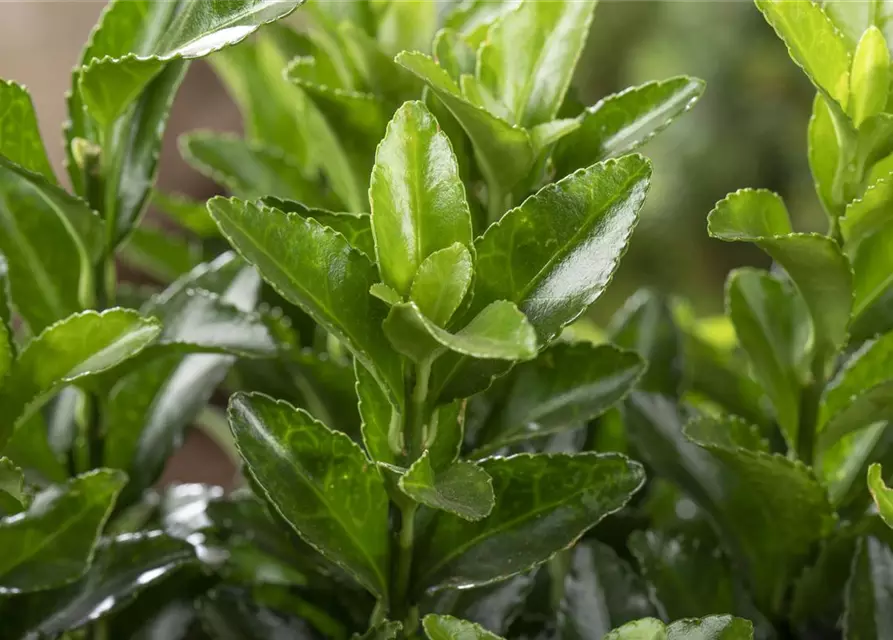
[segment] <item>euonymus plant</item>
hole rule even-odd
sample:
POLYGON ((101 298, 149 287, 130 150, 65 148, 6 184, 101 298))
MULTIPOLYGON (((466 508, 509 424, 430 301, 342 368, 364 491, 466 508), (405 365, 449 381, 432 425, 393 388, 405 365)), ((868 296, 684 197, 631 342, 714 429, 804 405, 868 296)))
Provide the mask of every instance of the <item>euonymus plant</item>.
POLYGON ((0 252, 4 259, 0 334, 0 638, 150 639, 262 638, 601 639, 887 638, 893 628, 893 495, 883 482, 893 446, 887 427, 891 403, 893 130, 887 3, 758 0, 757 5, 818 90, 809 131, 809 158, 829 233, 794 233, 781 199, 767 191, 741 190, 720 201, 708 219, 709 233, 720 240, 753 242, 770 255, 773 270, 740 269, 728 277, 725 318, 696 318, 684 302, 641 291, 601 330, 582 316, 608 286, 636 225, 653 169, 635 150, 696 102, 704 84, 687 76, 645 84, 583 106, 571 86, 596 8, 591 0, 307 2, 259 0, 111 1, 73 74, 65 139, 70 193, 51 170, 26 90, 0 82, 0 252), (243 113, 245 136, 196 131, 180 139, 184 158, 231 193, 204 203, 153 191, 159 147, 169 107, 191 59, 207 56, 243 113), (232 493, 207 485, 156 486, 165 463, 193 424, 212 432, 243 470, 244 486, 232 493), (175 237, 142 218, 150 200, 189 232, 175 237), (118 285, 119 263, 149 274, 153 286, 118 285))

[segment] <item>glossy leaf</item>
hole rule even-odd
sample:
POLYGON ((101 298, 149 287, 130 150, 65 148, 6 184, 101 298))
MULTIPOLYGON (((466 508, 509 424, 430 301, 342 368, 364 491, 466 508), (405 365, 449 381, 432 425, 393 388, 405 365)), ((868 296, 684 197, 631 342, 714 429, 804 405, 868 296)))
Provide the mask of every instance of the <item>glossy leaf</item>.
POLYGON ((856 255, 861 242, 882 230, 893 220, 889 204, 893 199, 893 180, 886 178, 881 178, 868 186, 860 198, 855 199, 847 205, 844 215, 840 220, 840 230, 845 242, 844 247, 847 253, 851 258, 856 255))
POLYGON ((739 340, 753 366, 755 374, 775 406, 776 418, 790 449, 796 450, 798 440, 800 389, 808 377, 811 333, 808 311, 798 293, 786 283, 758 270, 740 269, 732 273, 727 282, 726 295, 727 311, 739 340))
POLYGON ((367 292, 377 280, 374 265, 364 256, 352 248, 343 237, 315 221, 237 200, 217 198, 209 202, 209 209, 224 234, 243 256, 257 267, 261 274, 283 297, 302 308, 322 326, 341 340, 388 391, 395 402, 402 403, 403 379, 399 358, 388 346, 381 329, 386 307, 367 292))
POLYGON ((367 453, 374 461, 392 464, 396 463, 396 453, 402 450, 400 439, 402 424, 401 416, 395 413, 394 408, 373 377, 359 362, 355 360, 354 367, 356 379, 356 389, 359 400, 359 410, 362 420, 362 437, 367 453))
POLYGON ((208 594, 197 605, 203 627, 217 640, 277 640, 281 639, 308 640, 316 636, 305 620, 285 613, 276 611, 252 599, 249 592, 244 592, 231 587, 216 588, 208 594))
POLYGON ((559 343, 548 349, 533 361, 520 365, 516 370, 505 403, 505 407, 494 430, 486 439, 486 448, 492 450, 520 440, 547 435, 571 428, 596 418, 624 397, 637 382, 645 368, 645 364, 635 353, 619 349, 611 345, 593 346, 587 343, 565 344, 559 343))
POLYGON ((330 430, 303 411, 261 395, 238 394, 231 399, 229 413, 231 426, 238 446, 252 476, 279 512, 305 540, 334 562, 353 574, 367 589, 380 596, 387 594, 388 542, 388 498, 377 468, 371 465, 357 445, 344 435, 330 430))
POLYGON ((470 246, 472 238, 471 218, 456 159, 449 140, 422 102, 407 102, 396 112, 377 151, 371 179, 370 199, 378 265, 384 282, 402 295, 408 295, 415 275, 423 261, 433 253, 455 244, 470 246))
POLYGON ((418 546, 414 566, 416 587, 467 587, 490 583, 524 571, 545 561, 559 550, 569 547, 586 531, 607 515, 621 508, 640 487, 645 477, 641 466, 619 455, 586 453, 575 455, 559 454, 524 455, 483 460, 478 465, 492 477, 496 503, 490 516, 478 522, 469 522, 451 514, 441 513, 436 517, 426 538, 418 546))
POLYGON ((854 294, 852 315, 855 319, 877 302, 893 285, 893 257, 891 257, 890 247, 893 242, 893 224, 889 224, 860 242, 857 249, 851 254, 854 274, 854 294))
POLYGON ((628 623, 606 635, 603 640, 695 640, 754 640, 754 629, 750 621, 726 615, 718 615, 697 619, 682 620, 666 625, 655 618, 648 618, 628 623))
POLYGON ((56 179, 49 162, 39 130, 36 116, 30 95, 24 87, 13 82, 0 80, 0 154, 25 169, 41 175, 51 183, 55 183, 56 179))
POLYGON ((584 1, 562 0, 548 3, 524 2, 494 23, 478 53, 477 77, 484 89, 507 108, 512 122, 527 128, 555 119, 571 81, 575 67, 586 41, 595 5, 595 0, 584 1))
POLYGON ((808 132, 808 160, 817 193, 827 214, 833 220, 841 216, 840 194, 835 192, 835 179, 840 159, 840 150, 833 119, 826 98, 818 92, 813 102, 812 116, 809 121, 808 132))
POLYGON ((875 463, 870 466, 868 472, 868 486, 879 513, 886 524, 893 529, 893 489, 888 488, 884 481, 882 473, 882 468, 880 464, 875 463))
POLYGON ((458 121, 472 142, 478 162, 489 183, 504 191, 508 191, 527 174, 534 162, 534 151, 529 134, 522 128, 513 126, 504 120, 473 104, 463 97, 462 92, 446 71, 429 57, 417 52, 403 52, 396 57, 397 62, 424 81, 458 121))
POLYGON ((441 472, 435 472, 427 451, 400 477, 399 487, 407 495, 414 500, 431 508, 449 512, 469 521, 477 521, 487 517, 491 513, 495 501, 491 477, 472 461, 458 461, 441 472))
POLYGON ((27 505, 28 499, 25 490, 23 473, 8 457, 0 457, 0 515, 12 515, 19 512, 27 505))
POLYGON ((457 242, 447 247, 432 253, 419 265, 410 289, 410 298, 416 304, 423 315, 441 327, 445 327, 462 302, 469 290, 473 275, 473 267, 472 256, 465 246, 457 242))
POLYGON ((873 24, 862 35, 854 53, 851 72, 849 108, 855 126, 859 127, 867 118, 878 114, 885 110, 890 81, 890 53, 882 32, 873 24))
POLYGON ((659 133, 676 119, 693 107, 703 93, 705 85, 700 79, 681 76, 663 81, 647 83, 606 97, 584 111, 579 117, 582 126, 558 143, 553 159, 556 167, 556 175, 562 176, 605 159, 632 152, 659 133))
POLYGON ((61 385, 103 372, 134 356, 157 337, 161 329, 157 321, 144 318, 132 310, 112 309, 101 313, 90 311, 71 316, 49 327, 25 346, 16 361, 8 384, 0 393, 0 404, 4 415, 8 417, 0 431, 0 445, 5 444, 15 427, 38 408, 44 399, 61 385))
POLYGON ((893 585, 890 578, 893 573, 893 554, 887 544, 875 537, 864 537, 858 544, 852 566, 852 572, 846 586, 846 608, 843 620, 844 640, 879 640, 893 633, 893 585))
POLYGON ((430 640, 501 640, 499 636, 491 633, 481 626, 474 623, 443 615, 429 614, 424 617, 422 622, 426 634, 430 640))
POLYGON ((525 360, 535 357, 537 348, 536 334, 525 316, 509 301, 496 301, 484 308, 464 327, 455 333, 451 333, 439 327, 423 315, 415 303, 401 303, 393 306, 383 326, 386 335, 396 350, 419 362, 435 357, 446 350, 473 358, 509 360, 525 360))
MULTIPOLYGON (((846 338, 852 299, 852 275, 848 263, 836 243, 830 238, 814 234, 792 234, 787 212, 780 198, 771 192, 758 190, 740 190, 720 201, 708 217, 708 230, 712 237, 727 241, 743 241, 755 243, 784 268, 796 285, 810 311, 815 332, 816 354, 825 360, 838 351, 846 338)), ((776 2, 772 4, 813 6, 809 2, 797 3, 776 2)))
POLYGON ((0 540, 4 553, 0 561, 0 593, 10 594, 37 591, 67 584, 81 577, 91 562, 98 537, 111 511, 117 495, 126 481, 124 474, 118 471, 98 470, 73 478, 64 485, 53 486, 36 495, 29 509, 22 514, 0 519, 0 540))
POLYGON ((849 90, 850 55, 844 38, 817 2, 788 2, 784 0, 757 0, 756 4, 766 19, 787 46, 790 56, 803 70, 816 87, 838 103, 842 109, 846 109, 849 90))
POLYGON ((825 0, 823 6, 827 14, 842 33, 851 49, 855 49, 856 45, 867 28, 873 24, 881 28, 889 41, 890 29, 891 25, 890 20, 891 15, 890 8, 883 4, 877 5, 869 1, 833 0, 825 0))

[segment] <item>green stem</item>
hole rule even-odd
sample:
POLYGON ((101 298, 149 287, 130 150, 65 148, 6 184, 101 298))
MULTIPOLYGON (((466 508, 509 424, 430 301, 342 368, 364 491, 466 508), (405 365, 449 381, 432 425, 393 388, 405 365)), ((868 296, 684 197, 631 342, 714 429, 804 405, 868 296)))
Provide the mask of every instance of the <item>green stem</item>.
POLYGON ((417 503, 412 502, 401 508, 401 527, 398 540, 396 572, 394 578, 394 588, 392 594, 392 604, 393 618, 404 622, 404 637, 410 637, 418 625, 418 610, 409 603, 409 587, 411 575, 414 538, 415 515, 418 507, 417 503))
POLYGON ((432 360, 425 360, 417 364, 416 369, 415 383, 411 399, 408 441, 410 449, 410 462, 414 461, 422 454, 426 447, 427 431, 426 425, 430 422, 427 412, 427 402, 432 364, 432 360))

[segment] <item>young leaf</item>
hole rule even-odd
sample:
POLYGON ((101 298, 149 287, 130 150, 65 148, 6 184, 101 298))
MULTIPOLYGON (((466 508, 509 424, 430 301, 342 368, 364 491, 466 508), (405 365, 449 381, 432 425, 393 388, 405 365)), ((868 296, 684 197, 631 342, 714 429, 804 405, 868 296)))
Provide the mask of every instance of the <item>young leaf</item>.
POLYGON ((414 500, 431 508, 449 512, 469 521, 477 521, 487 517, 492 511, 495 502, 491 477, 477 465, 469 461, 458 461, 441 472, 435 472, 427 450, 400 478, 399 487, 405 494, 414 500))
POLYGON ((34 109, 30 95, 24 87, 12 82, 0 80, 0 154, 25 169, 43 176, 48 182, 56 184, 56 179, 47 157, 43 142, 41 138, 34 109))
POLYGON ((732 273, 727 281, 726 296, 727 311, 739 340, 753 366, 755 375, 772 401, 778 423, 790 450, 796 450, 798 439, 801 385, 808 379, 811 332, 808 311, 799 295, 791 286, 765 272, 751 269, 739 269, 732 273))
POLYGON ((858 543, 852 566, 852 571, 845 590, 846 607, 843 619, 844 640, 879 640, 893 633, 893 584, 890 577, 893 573, 893 553, 885 542, 873 537, 865 537, 858 543))
POLYGON ((473 75, 476 64, 476 53, 468 41, 454 29, 445 28, 438 31, 434 39, 433 48, 434 57, 437 63, 448 72, 454 81, 459 82, 461 75, 473 75))
POLYGON ((383 386, 399 407, 402 403, 403 393, 402 366, 397 355, 389 348, 381 328, 386 306, 367 292, 377 279, 374 265, 363 255, 350 247, 345 238, 313 220, 233 199, 215 198, 209 202, 209 210, 228 239, 261 273, 283 297, 302 308, 322 326, 344 343, 383 386))
POLYGON ((386 335, 396 350, 418 362, 437 356, 445 350, 473 358, 508 360, 526 360, 536 356, 537 344, 535 331, 526 318, 513 303, 506 301, 496 301, 484 308, 464 327, 456 333, 451 333, 439 327, 423 315, 415 303, 401 303, 393 306, 383 326, 386 335))
POLYGON ((560 343, 548 349, 533 361, 521 365, 517 368, 498 423, 482 443, 490 451, 518 441, 552 434, 589 421, 597 417, 623 398, 637 382, 645 368, 645 364, 635 353, 619 349, 611 345, 593 346, 587 343, 566 344, 560 343))
POLYGON ((526 1, 497 20, 488 31, 487 38, 478 53, 477 77, 485 91, 506 106, 511 117, 510 122, 529 128, 555 119, 571 81, 575 67, 585 45, 596 1, 557 0, 552 2, 526 1))
POLYGON ((697 619, 682 620, 666 625, 655 618, 648 618, 628 623, 606 635, 603 640, 695 640, 753 640, 754 636, 753 626, 750 621, 726 615, 718 615, 697 619))
POLYGON ((882 468, 880 464, 876 463, 870 466, 868 472, 868 486, 879 513, 886 524, 893 529, 893 489, 891 489, 885 484, 882 473, 882 468))
POLYGON ((104 312, 87 311, 67 318, 49 327, 25 346, 16 361, 8 384, 0 392, 0 406, 6 419, 0 426, 0 447, 5 444, 15 427, 38 408, 44 399, 60 386, 105 371, 134 356, 154 340, 162 329, 155 319, 146 319, 134 311, 122 309, 111 309, 104 312))
POLYGON ((853 60, 850 83, 849 111, 852 116, 854 125, 858 127, 868 118, 884 111, 886 106, 890 82, 890 53, 882 31, 872 24, 863 34, 856 48, 853 60))
POLYGON ((473 267, 472 256, 466 247, 458 242, 432 253, 419 265, 410 289, 410 299, 416 304, 423 315, 441 327, 445 327, 464 299, 470 287, 473 275, 473 267))
POLYGON ((324 191, 318 181, 306 177, 301 169, 279 149, 254 142, 248 142, 230 134, 220 134, 209 132, 194 132, 181 137, 179 141, 181 153, 186 161, 194 168, 225 187, 235 195, 246 200, 269 196, 295 200, 310 206, 328 207, 333 203, 325 197, 324 191))
POLYGON ((841 158, 839 144, 833 118, 826 99, 821 93, 817 93, 813 102, 812 113, 808 127, 808 161, 817 193, 827 214, 832 221, 837 219, 842 213, 840 200, 841 194, 835 193, 835 178, 841 158))
POLYGON ((370 185, 370 199, 377 258, 383 281, 403 296, 407 296, 419 266, 428 256, 455 243, 470 247, 472 239, 471 218, 457 164, 449 140, 439 127, 435 119, 421 102, 407 102, 395 114, 377 151, 370 185))
POLYGON ((454 640, 458 639, 467 640, 503 640, 498 636, 491 633, 479 625, 450 616, 430 614, 423 617, 423 625, 426 634, 430 640, 454 640))
POLYGON ((236 394, 230 401, 229 418, 239 451, 247 463, 249 472, 279 512, 305 540, 331 560, 354 575, 361 584, 379 597, 386 597, 389 549, 388 526, 388 500, 383 481, 376 467, 371 465, 358 446, 345 435, 330 430, 305 412, 259 394, 236 394))
POLYGON ((845 40, 819 4, 810 0, 802 2, 790 2, 783 0, 755 0, 766 19, 787 46, 790 56, 803 70, 817 88, 839 104, 842 109, 846 109, 849 90, 850 55, 845 40))
POLYGON ((81 577, 92 561, 95 545, 120 491, 126 481, 126 476, 120 471, 96 470, 71 479, 64 485, 53 486, 36 495, 31 506, 25 513, 7 518, 0 518, 0 544, 5 551, 0 559, 0 593, 11 594, 37 591, 64 585, 81 577))
POLYGON ((882 297, 893 285, 893 252, 889 251, 893 240, 893 223, 888 225, 862 240, 851 256, 854 276, 854 294, 852 315, 854 320, 858 318, 882 297))
POLYGON ((861 196, 848 204, 839 222, 845 250, 850 257, 857 255, 859 247, 863 241, 887 227, 889 222, 893 222, 893 211, 889 206, 893 198, 893 180, 886 177, 877 180, 869 185, 861 196))
POLYGON ((606 159, 632 152, 670 125, 675 119, 693 107, 703 93, 705 84, 701 79, 680 76, 663 81, 647 83, 606 97, 587 109, 579 117, 582 126, 562 140, 556 148, 553 158, 558 178, 576 170, 606 159))
MULTIPOLYGON (((708 230, 711 236, 729 242, 742 241, 755 243, 784 268, 797 286, 811 314, 815 333, 816 354, 824 362, 838 351, 845 341, 852 304, 852 276, 850 268, 838 245, 830 238, 814 234, 792 233, 786 208, 778 196, 766 190, 740 190, 728 196, 717 204, 708 216, 708 230)), ((789 3, 772 0, 772 4, 812 6, 810 2, 789 3)))
POLYGON ((397 56, 396 61, 425 82, 457 120, 472 142, 478 162, 489 184, 506 193, 526 175, 533 165, 535 158, 534 150, 528 132, 519 127, 515 127, 464 98, 459 88, 446 71, 429 57, 417 52, 403 52, 397 56))
POLYGON ((576 454, 523 455, 482 460, 478 465, 492 477, 496 504, 490 516, 478 522, 469 522, 452 514, 440 513, 433 522, 428 535, 418 546, 414 566, 416 588, 439 587, 472 587, 504 579, 540 564, 562 549, 569 547, 586 531, 606 516, 623 507, 645 480, 641 465, 616 454, 576 454))

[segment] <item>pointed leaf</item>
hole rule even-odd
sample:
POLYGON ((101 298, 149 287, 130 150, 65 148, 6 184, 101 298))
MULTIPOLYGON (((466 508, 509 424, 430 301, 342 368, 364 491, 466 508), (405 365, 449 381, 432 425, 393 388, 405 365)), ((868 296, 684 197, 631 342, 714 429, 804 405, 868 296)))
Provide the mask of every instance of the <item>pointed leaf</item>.
POLYGON ((645 367, 644 362, 633 352, 621 350, 611 345, 593 346, 587 343, 557 344, 545 351, 536 359, 517 368, 496 431, 485 440, 486 450, 493 450, 517 441, 548 435, 585 423, 597 417, 623 398, 638 381, 645 367))
POLYGON ((478 522, 468 522, 452 514, 440 513, 433 522, 428 537, 420 543, 414 564, 416 587, 467 587, 486 584, 512 576, 544 562, 555 553, 570 546, 586 531, 607 515, 622 508, 644 481, 642 466, 619 455, 585 453, 575 455, 559 454, 524 455, 483 460, 478 464, 492 477, 496 504, 490 516, 478 522))
POLYGON ((61 385, 103 372, 134 356, 156 338, 161 328, 156 320, 144 318, 134 311, 122 309, 111 309, 104 312, 87 311, 67 318, 49 327, 25 346, 16 361, 8 384, 0 393, 0 406, 5 419, 0 425, 0 448, 8 440, 16 426, 35 411, 45 399, 61 385))
POLYGON ((415 303, 402 303, 393 306, 383 326, 386 335, 396 350, 418 362, 437 356, 445 350, 474 358, 509 360, 522 360, 534 358, 537 348, 535 332, 523 314, 511 302, 497 301, 486 307, 463 328, 454 334, 440 328, 423 315, 415 303))
POLYGON ((383 281, 402 295, 408 296, 413 279, 421 264, 430 254, 456 243, 470 247, 472 238, 471 218, 456 159, 449 141, 422 102, 407 102, 396 112, 377 151, 370 189, 372 224, 376 242, 376 254, 383 281))
POLYGON ((524 129, 514 126, 465 99, 459 88, 446 71, 429 57, 417 52, 403 52, 396 57, 397 62, 427 83, 431 89, 453 115, 471 139, 479 165, 489 183, 507 192, 525 176, 534 164, 535 156, 529 134, 524 129))
POLYGON ((28 497, 25 492, 24 477, 21 469, 14 465, 10 458, 0 457, 0 515, 12 515, 19 512, 27 505, 28 497))
POLYGON ((559 143, 554 155, 557 176, 562 176, 605 159, 634 151, 668 126, 678 117, 693 107, 703 93, 705 86, 703 80, 681 76, 658 82, 651 82, 608 96, 586 110, 580 117, 582 126, 559 143))
POLYGON ((798 293, 787 284, 765 272, 751 269, 740 269, 732 273, 727 281, 726 296, 727 311, 739 340, 753 366, 754 373, 774 405, 777 420, 790 450, 796 450, 798 438, 801 385, 808 379, 811 332, 808 311, 798 293))
POLYGON ((458 461, 441 472, 435 472, 427 451, 400 477, 399 487, 407 495, 414 500, 431 508, 449 512, 469 521, 476 521, 487 517, 493 509, 494 499, 492 480, 489 475, 473 462, 467 461, 458 461))
POLYGON ((893 554, 887 544, 875 537, 866 537, 859 541, 853 561, 851 574, 845 589, 846 610, 843 619, 844 640, 879 640, 893 633, 893 565, 893 554))
POLYGON ((396 453, 401 451, 402 420, 374 378, 356 359, 354 365, 356 380, 356 389, 359 400, 359 410, 362 420, 362 437, 367 453, 372 460, 389 464, 396 464, 396 453))
POLYGON ((470 288, 473 275, 473 267, 472 256, 466 247, 458 243, 430 254, 420 265, 412 281, 410 296, 411 300, 416 303, 423 315, 439 326, 445 327, 462 302, 470 288))
POLYGON ((893 489, 891 489, 885 484, 882 473, 882 468, 880 464, 875 463, 870 466, 868 472, 868 486, 879 513, 886 524, 893 529, 893 489))
POLYGON ((893 199, 893 180, 885 177, 874 182, 867 187, 861 197, 852 201, 847 205, 844 215, 840 220, 840 230, 845 242, 844 246, 847 253, 851 258, 857 254, 861 242, 887 227, 889 222, 893 222, 893 209, 889 206, 893 199))
POLYGON ((13 82, 0 80, 0 154, 25 169, 41 175, 51 183, 56 183, 56 178, 49 162, 39 130, 36 116, 30 95, 24 87, 13 82))
POLYGON ((750 621, 726 615, 718 615, 697 619, 682 620, 666 625, 655 618, 648 618, 628 623, 606 635, 603 640, 753 640, 754 636, 753 626, 750 621))
POLYGON ((813 109, 808 128, 808 160, 816 191, 828 216, 832 221, 841 215, 839 195, 835 193, 835 179, 840 159, 840 149, 831 112, 826 99, 821 93, 817 93, 813 102, 813 109))
POLYGON ((423 625, 426 634, 430 640, 503 640, 498 636, 491 633, 479 625, 450 616, 430 614, 423 617, 423 625))
POLYGON ((893 224, 887 224, 885 227, 866 238, 860 243, 854 254, 851 253, 854 276, 854 294, 852 315, 855 320, 881 298, 893 285, 893 253, 889 249, 893 240, 893 224))
MULTIPOLYGON (((836 353, 846 339, 852 300, 852 275, 849 266, 838 245, 831 238, 815 234, 792 233, 787 212, 780 198, 771 192, 762 190, 741 190, 728 196, 717 204, 708 216, 708 231, 712 237, 731 242, 742 241, 755 243, 786 270, 802 295, 811 314, 815 332, 816 354, 825 361, 836 353)), ((810 5, 810 2, 778 3, 784 5, 810 5)))
POLYGON ((528 127, 553 120, 556 116, 572 79, 575 67, 585 45, 596 1, 559 0, 551 2, 522 2, 517 8, 503 16, 492 25, 478 55, 477 75, 485 89, 508 108, 513 123, 528 127))
POLYGON ((403 379, 399 358, 388 346, 381 329, 386 306, 367 292, 377 279, 374 265, 363 255, 350 247, 344 237, 312 220, 233 199, 215 198, 209 202, 209 210, 228 239, 261 273, 283 297, 302 308, 322 326, 345 344, 387 390, 395 402, 402 403, 403 379))
POLYGON ((783 0, 756 0, 756 4, 781 39, 786 43, 790 56, 803 70, 817 88, 839 104, 841 108, 846 109, 849 85, 850 54, 843 36, 826 14, 819 4, 810 0, 802 2, 790 2, 783 0))
POLYGON ((0 544, 5 551, 0 558, 0 593, 14 594, 42 590, 66 584, 78 579, 87 569, 92 559, 95 545, 118 494, 126 481, 126 476, 120 471, 98 470, 75 477, 62 486, 53 486, 36 495, 31 506, 25 513, 7 518, 0 518, 0 544))
POLYGON ((388 498, 377 468, 370 464, 358 446, 345 435, 330 430, 303 411, 261 395, 236 394, 230 401, 229 416, 236 442, 252 476, 279 512, 305 540, 328 558, 354 575, 367 589, 381 597, 386 597, 389 546, 388 513, 388 498))

